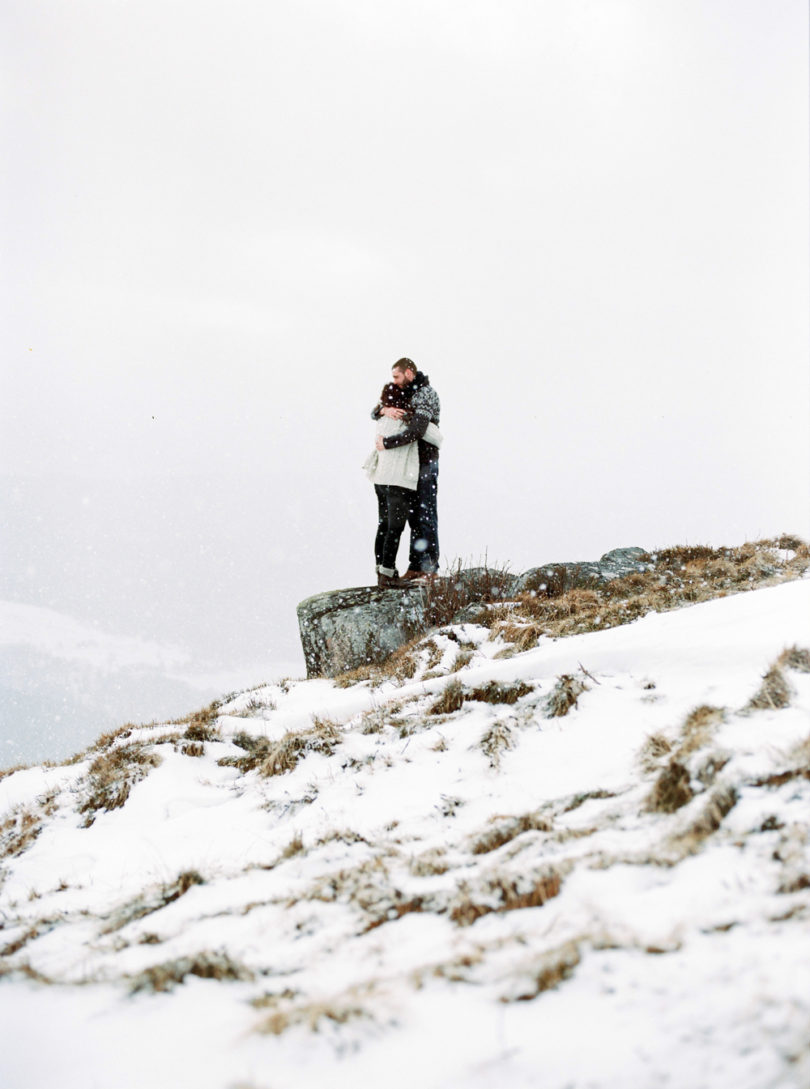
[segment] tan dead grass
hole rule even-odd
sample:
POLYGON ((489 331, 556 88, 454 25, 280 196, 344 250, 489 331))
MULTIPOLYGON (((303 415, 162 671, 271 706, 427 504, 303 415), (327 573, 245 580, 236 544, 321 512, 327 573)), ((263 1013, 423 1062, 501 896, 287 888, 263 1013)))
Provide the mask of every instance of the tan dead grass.
POLYGON ((425 877, 442 875, 448 871, 449 866, 446 860, 444 849, 433 848, 410 860, 409 865, 409 870, 412 875, 418 877, 425 877))
POLYGON ((544 705, 544 712, 547 717, 562 717, 568 714, 571 709, 576 707, 578 699, 589 688, 579 676, 570 674, 562 674, 557 680, 554 687, 546 699, 544 705))
POLYGON ((541 906, 560 893, 562 885, 562 872, 557 868, 549 867, 522 880, 507 876, 492 876, 472 894, 462 887, 459 898, 449 912, 450 919, 459 926, 468 926, 484 915, 519 910, 541 906))
POLYGON ((653 553, 651 569, 615 579, 593 588, 576 588, 560 595, 552 580, 543 593, 522 594, 509 608, 494 606, 489 612, 489 624, 492 638, 500 637, 522 650, 535 646, 541 636, 559 637, 613 627, 630 622, 652 611, 664 612, 690 604, 801 577, 810 567, 810 547, 798 538, 785 536, 728 548, 715 549, 700 545, 666 548, 653 553), (793 558, 786 559, 778 554, 790 540, 793 558))
POLYGON ((513 646, 515 651, 521 653, 537 646, 540 637, 546 633, 546 627, 542 624, 517 618, 513 612, 509 612, 506 619, 500 619, 496 609, 490 614, 490 636, 492 640, 499 637, 513 646))
POLYGON ((109 747, 98 756, 89 767, 86 796, 77 812, 87 815, 83 827, 90 827, 99 811, 110 811, 123 806, 129 797, 132 787, 144 778, 155 767, 161 763, 161 758, 144 743, 133 743, 128 745, 109 747))
POLYGON ((639 760, 642 770, 647 773, 651 773, 659 768, 661 759, 669 755, 672 751, 672 744, 663 734, 657 733, 648 736, 639 752, 639 760))
POLYGON ((31 845, 43 829, 43 818, 40 810, 26 807, 19 807, 9 813, 0 825, 0 858, 11 858, 20 855, 31 845))
POLYGON ((202 743, 220 740, 221 737, 219 729, 214 725, 207 722, 196 719, 189 723, 184 735, 185 739, 194 742, 198 742, 202 743))
POLYGON ((479 855, 494 851, 526 832, 534 831, 551 832, 553 828, 552 822, 549 818, 534 811, 517 817, 493 817, 491 822, 492 826, 473 841, 472 854, 479 855))
POLYGON ((780 771, 753 780, 751 785, 759 787, 778 787, 794 779, 810 779, 810 735, 791 750, 786 760, 787 766, 780 771))
POLYGON ((760 710, 783 709, 790 705, 792 693, 790 685, 782 670, 778 664, 773 663, 763 676, 762 683, 756 693, 751 698, 746 706, 745 710, 751 711, 760 710))
POLYGON ((256 770, 261 776, 266 777, 283 774, 294 769, 302 758, 312 753, 317 753, 328 756, 332 755, 340 742, 341 734, 337 725, 329 720, 315 718, 311 728, 289 732, 280 740, 272 741, 265 737, 241 733, 232 738, 233 744, 246 751, 243 757, 223 757, 217 762, 221 766, 232 766, 244 773, 256 770))
MULTIPOLYGON (((687 765, 690 757, 708 745, 725 714, 724 709, 709 705, 699 705, 687 715, 681 727, 678 742, 674 744, 662 734, 650 735, 639 752, 639 763, 645 772, 659 771, 658 777, 646 802, 647 811, 671 813, 689 802, 695 794, 691 786, 692 775, 687 765), (667 762, 662 768, 661 763, 666 756, 667 762)), ((709 754, 701 765, 696 777, 708 786, 727 762, 728 757, 725 753, 715 752, 709 754)))
POLYGON ((704 801, 695 817, 686 828, 671 838, 669 842, 676 849, 679 859, 694 854, 701 848, 706 839, 719 829, 724 818, 734 807, 739 799, 736 789, 731 784, 723 784, 714 789, 704 801))
POLYGON ((304 853, 304 841, 301 833, 296 833, 290 841, 282 851, 280 856, 280 860, 287 860, 300 854, 304 853))
POLYGON ((459 560, 449 574, 431 581, 425 587, 425 610, 427 623, 431 628, 449 624, 461 610, 471 604, 482 605, 503 600, 513 580, 506 567, 486 564, 473 568, 463 568, 459 560))
POLYGON ((121 740, 125 740, 131 737, 132 733, 140 727, 131 723, 127 723, 115 729, 101 734, 88 751, 107 749, 117 741, 121 740))
POLYGON ((293 1027, 303 1027, 313 1033, 321 1031, 329 1025, 345 1025, 351 1022, 364 1020, 371 1021, 375 1019, 367 1006, 373 990, 373 983, 362 987, 354 987, 327 1000, 291 1002, 282 996, 265 996, 253 1003, 256 1008, 277 1007, 256 1027, 258 1033, 280 1036, 293 1027))
POLYGON ((194 727, 196 732, 186 733, 191 740, 213 740, 217 733, 212 736, 206 734, 204 728, 212 728, 219 716, 219 711, 223 702, 227 702, 228 696, 224 701, 217 699, 210 704, 181 718, 174 720, 173 724, 178 725, 188 724, 189 729, 194 727))
POLYGON ((580 944, 573 940, 564 943, 560 946, 543 954, 532 962, 523 974, 529 976, 529 986, 521 986, 502 996, 500 1002, 531 1001, 542 993, 554 988, 572 975, 581 960, 580 944))
POLYGON ((32 767, 40 765, 17 764, 13 766, 0 770, 0 781, 9 776, 19 771, 29 770, 32 767))
POLYGON ((102 931, 105 934, 116 932, 130 923, 141 919, 160 910, 182 897, 193 887, 205 884, 204 878, 195 870, 181 872, 176 880, 153 891, 145 893, 117 909, 109 918, 102 931))
POLYGON ((668 762, 659 775, 650 794, 647 799, 646 808, 652 812, 672 813, 688 803, 695 796, 690 784, 690 773, 686 766, 673 756, 668 762))
POLYGON ((131 994, 146 992, 158 993, 170 991, 190 976, 222 982, 250 981, 254 978, 253 973, 243 965, 236 962, 223 952, 212 951, 179 958, 150 967, 135 975, 129 977, 130 989, 131 994))
POLYGON ((464 688, 458 680, 453 680, 445 686, 441 693, 429 709, 428 714, 433 715, 442 715, 454 713, 462 707, 465 697, 464 688))
POLYGON ((744 711, 778 709, 782 709, 790 705, 793 693, 789 680, 785 675, 786 669, 798 672, 810 672, 810 650, 794 646, 784 650, 766 672, 763 676, 761 686, 745 707, 744 711))
POLYGON ((474 657, 474 650, 467 648, 463 648, 458 651, 450 672, 456 673, 467 667, 474 657))
POLYGON ((529 694, 534 690, 532 686, 523 682, 501 683, 493 680, 481 686, 472 688, 466 687, 457 679, 448 683, 434 702, 428 713, 432 715, 451 714, 460 709, 466 700, 489 703, 495 705, 501 704, 512 705, 524 696, 529 694))
POLYGON ((491 767, 498 770, 502 754, 514 746, 514 731, 510 722, 498 721, 486 730, 480 741, 480 747, 488 759, 491 767))
POLYGON ((681 738, 678 750, 679 755, 682 759, 706 745, 723 719, 724 713, 722 709, 709 705, 700 705, 690 712, 683 724, 681 730, 681 738))
POLYGON ((421 634, 400 647, 381 663, 368 663, 336 676, 332 680, 336 687, 341 688, 351 687, 358 683, 367 682, 377 686, 387 681, 394 681, 401 684, 413 678, 425 659, 430 659, 431 652, 424 654, 425 635, 421 634))
POLYGON ((795 645, 784 650, 777 659, 775 664, 782 669, 790 669, 799 672, 810 673, 810 649, 802 648, 795 645))
POLYGON ((422 648, 427 654, 425 664, 425 668, 429 670, 433 669, 438 666, 444 656, 444 652, 443 648, 439 646, 433 638, 429 638, 422 643, 422 648))
POLYGON ((180 742, 177 746, 177 751, 182 755, 195 758, 203 757, 205 753, 204 743, 199 741, 190 741, 186 742, 180 742))
POLYGON ((534 691, 533 685, 518 681, 510 683, 499 682, 492 680, 481 686, 465 690, 465 698, 473 701, 484 702, 492 704, 500 704, 513 705, 520 699, 534 691))
POLYGON ((37 924, 24 931, 15 939, 8 943, 0 949, 0 957, 9 957, 14 955, 26 946, 28 942, 36 939, 42 933, 43 929, 42 925, 37 924))
POLYGON ((617 793, 603 789, 596 789, 589 791, 575 794, 567 803, 562 811, 566 813, 572 812, 587 802, 593 800, 602 800, 615 798, 617 793))

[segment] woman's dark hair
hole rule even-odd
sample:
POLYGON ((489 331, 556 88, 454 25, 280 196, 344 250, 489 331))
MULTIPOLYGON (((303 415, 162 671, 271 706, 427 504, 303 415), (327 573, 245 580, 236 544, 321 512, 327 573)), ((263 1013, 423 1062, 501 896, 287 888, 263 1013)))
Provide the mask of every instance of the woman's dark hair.
POLYGON ((392 382, 385 385, 383 388, 380 399, 380 404, 384 407, 391 407, 404 409, 408 407, 409 401, 407 392, 392 382))

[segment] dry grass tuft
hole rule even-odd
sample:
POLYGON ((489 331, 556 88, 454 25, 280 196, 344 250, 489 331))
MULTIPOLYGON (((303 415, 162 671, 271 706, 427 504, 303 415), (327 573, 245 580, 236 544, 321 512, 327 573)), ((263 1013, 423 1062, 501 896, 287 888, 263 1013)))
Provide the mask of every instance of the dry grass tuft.
POLYGON ((455 680, 447 684, 429 710, 428 714, 435 715, 451 714, 459 710, 463 705, 465 697, 464 689, 459 681, 455 680))
POLYGON ((588 690, 588 686, 576 675, 564 674, 558 678, 554 687, 545 702, 544 709, 547 717, 562 717, 568 714, 572 707, 576 707, 579 696, 588 690))
POLYGON ((680 757, 684 757, 704 746, 710 739, 716 727, 723 719, 724 713, 722 709, 709 705, 700 705, 689 713, 681 729, 681 741, 678 752, 680 757))
POLYGON ((102 750, 108 748, 116 741, 128 739, 138 727, 131 723, 128 723, 116 729, 100 735, 90 750, 102 750))
POLYGON ((254 975, 246 967, 235 962, 223 952, 202 952, 193 956, 183 957, 150 967, 130 978, 130 993, 148 992, 157 993, 169 991, 190 976, 221 981, 251 981, 254 975))
POLYGON ((680 850, 682 856, 695 853, 706 839, 720 828, 723 819, 737 803, 738 796, 734 787, 730 785, 722 785, 713 790, 696 817, 685 830, 675 838, 674 843, 680 850))
POLYGON ((11 858, 20 855, 31 845, 41 832, 43 827, 42 814, 40 810, 21 807, 10 812, 0 826, 0 858, 11 858))
POLYGON ((746 706, 745 710, 760 710, 781 709, 790 705, 791 699, 791 688, 782 670, 778 664, 773 664, 764 675, 761 686, 746 706))
MULTIPOLYGON (((265 996, 253 1003, 259 1008, 279 1006, 258 1025, 258 1033, 280 1036, 292 1027, 301 1026, 312 1032, 318 1032, 327 1026, 344 1025, 357 1020, 374 1020, 373 1016, 363 1004, 361 991, 357 988, 352 988, 346 992, 327 1001, 290 1003, 284 996, 265 996)), ((367 987, 363 989, 368 994, 372 988, 367 987)))
POLYGON ((652 734, 647 737, 639 753, 639 759, 642 769, 646 772, 651 772, 657 769, 662 758, 668 756, 672 750, 672 743, 662 734, 652 734))
POLYGON ((240 733, 232 738, 233 743, 246 751, 245 757, 224 757, 217 762, 221 766, 234 766, 244 773, 256 770, 262 776, 267 777, 286 773, 294 769, 302 758, 312 753, 318 753, 328 756, 332 755, 340 741, 341 734, 337 726, 329 720, 322 720, 315 718, 311 729, 289 732, 278 741, 271 741, 264 737, 240 733))
POLYGON ((429 638, 422 643, 422 650, 427 652, 427 657, 425 667, 428 671, 439 665, 444 655, 444 650, 436 642, 434 638, 429 638))
POLYGON ((450 672, 456 673, 468 666, 474 657, 474 650, 470 648, 463 648, 458 651, 450 672))
POLYGON ((395 921, 407 914, 420 913, 425 910, 425 898, 417 896, 406 900, 399 898, 380 915, 369 923, 363 933, 369 932, 389 922, 395 921))
POLYGON ((601 800, 610 799, 616 797, 616 793, 603 789, 597 789, 574 795, 562 811, 565 813, 572 812, 587 802, 593 800, 601 800))
POLYGON ((493 826, 480 836, 473 844, 472 853, 478 855, 491 852, 510 842, 525 832, 532 831, 552 832, 553 827, 551 820, 536 813, 529 813, 519 817, 493 818, 493 826))
POLYGON ((542 624, 514 618, 515 614, 511 612, 508 619, 501 619, 496 612, 492 613, 490 631, 492 639, 501 638, 512 646, 519 653, 536 647, 545 630, 542 624))
POLYGON ((572 975, 581 960, 579 944, 575 941, 569 941, 559 947, 544 954, 531 964, 528 971, 531 981, 529 986, 519 988, 501 997, 501 1002, 530 1001, 540 994, 557 986, 572 975))
POLYGON ((507 722, 495 722, 485 733, 481 739, 480 744, 481 749, 487 757, 492 768, 497 769, 500 764, 501 753, 513 747, 513 730, 507 722))
POLYGON ((142 744, 134 743, 110 749, 96 758, 90 766, 88 776, 88 794, 78 811, 87 815, 83 827, 92 826, 98 811, 110 811, 123 806, 127 800, 133 786, 146 777, 150 770, 161 763, 161 758, 142 744))
POLYGON ((295 834, 280 855, 280 860, 286 860, 296 856, 304 852, 304 841, 300 832, 295 834))
POLYGON ((205 735, 205 728, 213 726, 219 715, 219 710, 223 702, 227 702, 229 696, 223 700, 216 700, 207 706, 197 711, 191 713, 175 721, 176 725, 188 724, 187 736, 193 740, 212 740, 219 735, 215 730, 212 736, 205 735), (192 727, 200 733, 189 732, 192 727))
MULTIPOLYGON (((397 649, 385 661, 378 663, 368 663, 336 676, 332 680, 337 688, 347 688, 363 682, 369 682, 373 685, 379 685, 386 681, 396 681, 402 683, 413 678, 424 657, 425 635, 419 635, 397 649)), ((428 658, 432 655, 429 649, 428 658)))
POLYGON ((26 930, 18 937, 0 949, 0 957, 9 957, 14 955, 26 946, 29 941, 35 940, 42 932, 41 926, 35 925, 26 930))
POLYGON ((491 681, 483 686, 465 691, 465 697, 470 700, 495 704, 504 704, 511 705, 516 703, 519 699, 533 691, 533 686, 522 682, 516 682, 509 684, 491 681))
POLYGON ((409 864, 410 873, 414 876, 419 877, 437 876, 446 873, 450 867, 445 859, 443 848, 434 848, 411 860, 409 864))
POLYGON ((496 912, 505 912, 541 906, 549 900, 559 895, 562 885, 562 877, 558 870, 549 867, 544 873, 532 875, 531 882, 526 888, 521 881, 511 878, 491 878, 478 893, 479 899, 475 900, 467 894, 463 894, 461 898, 450 911, 450 919, 459 926, 469 926, 482 916, 496 912))
POLYGON ((165 885, 148 895, 143 895, 117 909, 110 918, 102 932, 106 934, 112 933, 131 923, 156 912, 183 896, 193 887, 205 884, 204 878, 195 870, 181 872, 174 882, 165 885))
POLYGON ((690 785, 690 775, 688 770, 680 761, 673 757, 668 763, 659 776, 647 800, 647 810, 654 812, 672 813, 690 801, 695 794, 690 785))
POLYGON ((800 648, 795 645, 785 649, 780 655, 776 662, 777 666, 783 669, 791 669, 798 672, 810 673, 810 649, 804 648, 800 648))
POLYGON ((221 735, 217 727, 213 726, 206 722, 194 719, 188 726, 184 734, 185 738, 190 741, 201 742, 207 742, 219 740, 221 735))
POLYGON ((460 561, 448 575, 436 579, 425 585, 425 610, 427 622, 431 627, 438 627, 451 623, 460 611, 471 604, 480 605, 501 601, 508 593, 513 579, 506 568, 485 566, 462 569, 460 561))
POLYGON ((27 770, 35 765, 18 764, 13 766, 0 770, 0 781, 9 776, 19 771, 27 770))
POLYGON ((191 741, 189 742, 181 742, 178 746, 178 751, 183 755, 190 757, 199 758, 204 756, 205 751, 204 744, 198 741, 191 741))

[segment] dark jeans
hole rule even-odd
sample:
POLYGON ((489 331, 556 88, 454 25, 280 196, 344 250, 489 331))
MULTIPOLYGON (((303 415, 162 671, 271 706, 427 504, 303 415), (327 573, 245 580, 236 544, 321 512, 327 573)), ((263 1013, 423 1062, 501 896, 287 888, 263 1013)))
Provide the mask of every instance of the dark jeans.
POLYGON ((415 492, 411 490, 396 486, 374 485, 378 503, 378 524, 375 542, 375 560, 377 567, 395 571, 397 554, 403 529, 411 514, 415 492))
POLYGON ((408 515, 411 537, 409 557, 409 569, 430 573, 437 572, 439 565, 439 547, 437 501, 439 463, 437 459, 423 462, 420 466, 420 475, 416 493, 410 493, 414 500, 408 515))

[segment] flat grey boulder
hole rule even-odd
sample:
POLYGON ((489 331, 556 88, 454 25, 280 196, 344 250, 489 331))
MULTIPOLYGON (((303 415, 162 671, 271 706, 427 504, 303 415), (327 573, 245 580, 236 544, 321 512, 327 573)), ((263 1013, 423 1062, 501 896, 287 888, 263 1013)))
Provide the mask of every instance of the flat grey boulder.
POLYGON ((612 550, 601 557, 599 565, 603 578, 608 580, 647 570, 653 566, 651 554, 639 547, 626 547, 612 550))
POLYGON ((628 547, 615 549, 603 555, 598 562, 577 562, 553 563, 530 569, 517 578, 511 590, 515 596, 525 593, 536 593, 552 598, 576 588, 593 588, 613 579, 648 570, 652 566, 650 554, 640 547, 628 547))
POLYGON ((426 630, 424 590, 419 586, 399 589, 379 589, 375 587, 362 587, 322 593, 304 600, 296 607, 308 678, 321 676, 332 677, 363 665, 381 663, 401 646, 426 630))
POLYGON ((567 562, 565 563, 553 563, 530 569, 519 576, 513 588, 513 592, 515 596, 525 593, 534 593, 546 596, 554 597, 576 588, 589 588, 600 584, 602 580, 601 564, 588 562, 567 562))

